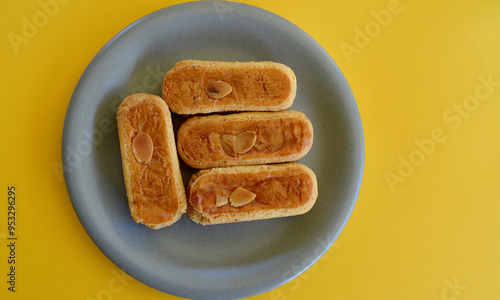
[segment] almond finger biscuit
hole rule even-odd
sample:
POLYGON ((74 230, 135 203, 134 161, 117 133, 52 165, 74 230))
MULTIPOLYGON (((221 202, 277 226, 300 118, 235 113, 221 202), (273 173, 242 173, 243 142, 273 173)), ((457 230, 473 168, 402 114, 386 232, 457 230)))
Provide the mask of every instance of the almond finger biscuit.
POLYGON ((190 166, 198 169, 242 165, 250 165, 296 161, 306 155, 312 146, 313 140, 313 127, 308 118, 301 112, 288 110, 277 112, 254 112, 225 115, 216 115, 193 117, 184 122, 179 130, 177 138, 179 156, 190 166))
POLYGON ((272 62, 228 62, 185 60, 177 63, 166 75, 163 82, 162 93, 164 98, 172 112, 180 114, 203 114, 216 112, 239 111, 277 111, 289 108, 293 103, 297 88, 295 75, 291 69, 283 64, 272 62))
POLYGON ((253 166, 242 166, 201 170, 192 177, 187 187, 188 207, 187 211, 192 220, 203 225, 237 222, 291 216, 305 213, 311 209, 315 202, 318 194, 316 177, 313 171, 301 163, 286 163, 282 164, 253 166))
POLYGON ((186 210, 186 199, 185 192, 180 171, 170 113, 166 104, 160 97, 148 94, 135 94, 126 98, 119 107, 117 117, 123 170, 130 212, 134 220, 151 228, 156 229, 168 226, 177 221, 186 210))

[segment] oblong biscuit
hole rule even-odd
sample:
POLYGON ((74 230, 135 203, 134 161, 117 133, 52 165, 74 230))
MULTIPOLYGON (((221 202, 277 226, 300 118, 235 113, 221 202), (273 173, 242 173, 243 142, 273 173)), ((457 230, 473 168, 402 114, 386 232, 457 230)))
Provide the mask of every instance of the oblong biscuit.
POLYGON ((318 195, 317 180, 313 171, 305 165, 298 163, 286 163, 282 164, 251 166, 242 166, 201 170, 192 176, 187 186, 188 207, 187 211, 190 217, 194 222, 206 225, 256 220, 298 215, 305 213, 313 207, 318 195), (237 187, 243 188, 255 194, 254 200, 247 204, 239 207, 234 207, 228 199, 237 187), (221 199, 229 202, 223 205, 217 206, 221 199))
POLYGON ((186 198, 175 145, 175 141, 171 118, 169 110, 163 99, 157 96, 148 94, 134 94, 124 99, 118 109, 117 119, 123 170, 129 206, 131 215, 135 221, 154 229, 158 229, 172 224, 179 219, 186 210, 186 198), (151 139, 153 147, 152 154, 149 162, 144 161, 140 162, 134 151, 133 143, 135 138, 141 132, 147 134, 151 139))
POLYGON ((287 110, 278 112, 252 112, 223 115, 197 116, 189 119, 182 124, 177 135, 177 147, 180 157, 190 166, 199 169, 243 165, 250 165, 296 161, 306 155, 313 143, 313 126, 305 114, 295 111, 287 110), (231 139, 243 133, 251 133, 255 132, 256 139, 252 147, 244 153, 233 153, 227 150, 227 145, 231 146, 231 139))
POLYGON ((172 112, 180 114, 203 114, 217 112, 240 111, 277 111, 289 108, 293 103, 297 87, 296 78, 293 72, 288 66, 273 62, 225 62, 211 61, 185 60, 177 63, 165 76, 162 87, 162 95, 172 112), (212 98, 207 91, 207 85, 214 81, 222 81, 228 83, 233 89, 228 95, 221 98, 212 98))

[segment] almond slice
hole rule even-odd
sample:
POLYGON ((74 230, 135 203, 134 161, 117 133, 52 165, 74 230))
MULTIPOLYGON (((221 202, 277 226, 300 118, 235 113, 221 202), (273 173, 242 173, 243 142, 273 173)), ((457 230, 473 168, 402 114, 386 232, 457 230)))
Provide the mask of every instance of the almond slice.
POLYGON ((152 157, 153 151, 153 143, 151 137, 147 133, 141 132, 134 137, 132 144, 132 150, 134 155, 136 159, 139 163, 149 163, 152 157))
POLYGON ((254 200, 256 196, 257 195, 243 188, 239 187, 238 188, 234 190, 230 196, 230 202, 233 207, 239 207, 247 204, 254 200))
POLYGON ((206 89, 206 93, 207 93, 209 97, 218 99, 226 96, 232 92, 232 86, 229 84, 225 82, 221 81, 212 81, 207 84, 206 89))
POLYGON ((236 156, 237 152, 236 154, 235 146, 236 136, 232 135, 222 135, 220 139, 221 146, 224 151, 228 154, 232 156, 236 156))
POLYGON ((221 195, 217 196, 216 201, 216 206, 219 207, 224 205, 228 203, 228 198, 223 196, 219 196, 221 195))
POLYGON ((257 135, 255 131, 248 131, 240 133, 236 136, 235 143, 235 149, 236 153, 241 154, 245 153, 251 149, 254 145, 256 141, 257 135))

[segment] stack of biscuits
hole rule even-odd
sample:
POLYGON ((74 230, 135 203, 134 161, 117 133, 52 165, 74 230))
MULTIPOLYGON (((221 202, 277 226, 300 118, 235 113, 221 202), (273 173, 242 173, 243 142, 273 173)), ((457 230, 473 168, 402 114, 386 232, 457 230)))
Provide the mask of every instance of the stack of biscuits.
POLYGON ((162 88, 162 98, 152 94, 135 94, 126 98, 119 107, 117 119, 125 182, 131 214, 135 221, 155 229, 171 225, 186 212, 194 222, 205 225, 273 218, 303 214, 311 209, 317 199, 317 181, 314 172, 303 164, 293 162, 305 156, 313 144, 313 127, 307 116, 300 112, 287 110, 293 103, 297 88, 296 79, 292 70, 283 64, 271 62, 223 62, 187 60, 177 63, 165 76, 162 88), (182 180, 178 156, 188 165, 200 170, 193 175, 185 189, 182 180), (175 141, 170 112, 189 117, 180 127, 175 141))

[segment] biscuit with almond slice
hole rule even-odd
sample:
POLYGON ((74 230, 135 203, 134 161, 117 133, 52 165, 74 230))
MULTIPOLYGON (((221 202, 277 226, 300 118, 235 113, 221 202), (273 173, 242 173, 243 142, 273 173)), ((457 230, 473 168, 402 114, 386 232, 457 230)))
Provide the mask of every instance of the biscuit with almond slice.
POLYGON ((186 196, 180 170, 170 112, 164 100, 158 96, 147 94, 134 94, 124 99, 118 109, 117 120, 124 177, 130 211, 133 218, 137 223, 141 223, 153 229, 158 229, 172 224, 177 221, 186 210, 186 196))
POLYGON ((316 202, 318 192, 316 175, 311 169, 301 163, 286 163, 282 164, 251 166, 242 166, 208 169, 202 170, 193 175, 187 186, 187 198, 188 206, 187 211, 190 217, 194 222, 205 225, 247 221, 292 216, 303 214, 309 211, 316 202))
POLYGON ((283 64, 274 62, 224 62, 214 61, 184 60, 177 63, 164 77, 162 88, 162 95, 172 112, 185 115, 202 114, 217 112, 258 111, 277 111, 289 108, 293 103, 297 88, 296 78, 291 68, 283 64))

